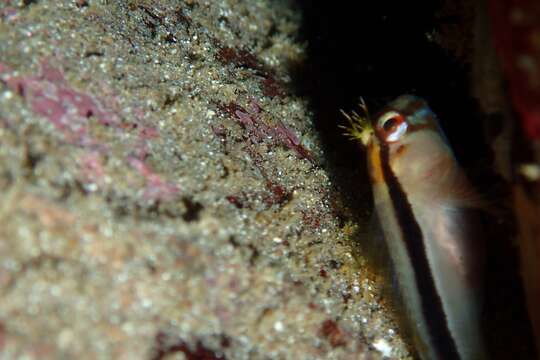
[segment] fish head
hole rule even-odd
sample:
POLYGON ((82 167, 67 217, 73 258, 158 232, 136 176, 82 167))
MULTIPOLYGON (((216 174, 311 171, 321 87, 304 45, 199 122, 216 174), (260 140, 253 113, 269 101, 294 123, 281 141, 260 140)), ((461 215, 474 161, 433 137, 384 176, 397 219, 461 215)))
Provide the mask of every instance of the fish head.
MULTIPOLYGON (((385 147, 388 152, 388 160, 395 175, 403 182, 418 187, 422 187, 429 184, 454 169, 456 162, 452 151, 440 126, 437 118, 424 100, 412 95, 403 95, 394 100, 382 109, 372 120, 373 135, 372 145, 368 147, 368 152, 380 152, 380 147, 385 147)), ((371 172, 380 173, 377 167, 382 165, 371 161, 371 172)), ((368 154, 369 158, 381 161, 380 156, 373 154, 368 154)))

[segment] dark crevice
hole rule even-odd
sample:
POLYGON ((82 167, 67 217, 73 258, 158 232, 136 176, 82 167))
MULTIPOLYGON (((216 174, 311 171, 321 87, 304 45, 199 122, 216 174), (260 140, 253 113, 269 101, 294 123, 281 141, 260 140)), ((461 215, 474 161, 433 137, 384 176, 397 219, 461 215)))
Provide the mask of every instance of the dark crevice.
MULTIPOLYGON (((173 354, 182 353, 185 359, 190 360, 226 360, 226 357, 222 354, 217 353, 206 347, 199 339, 195 345, 191 345, 187 342, 180 339, 176 339, 164 332, 160 332, 156 335, 155 342, 155 347, 150 357, 151 360, 159 360, 171 357, 173 354)), ((225 348, 230 345, 230 339, 223 334, 221 340, 221 345, 225 348)))
POLYGON ((187 223, 188 222, 198 221, 200 217, 200 213, 203 209, 204 208, 202 204, 198 202, 193 200, 191 197, 185 196, 181 198, 182 202, 185 207, 185 211, 182 215, 183 221, 184 219, 187 223))

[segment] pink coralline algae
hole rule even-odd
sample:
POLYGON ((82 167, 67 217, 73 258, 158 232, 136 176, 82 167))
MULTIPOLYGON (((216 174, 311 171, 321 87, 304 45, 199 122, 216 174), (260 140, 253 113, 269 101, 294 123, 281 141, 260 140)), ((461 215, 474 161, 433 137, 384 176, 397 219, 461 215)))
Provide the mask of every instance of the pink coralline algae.
POLYGON ((90 139, 87 135, 88 119, 93 116, 103 125, 110 125, 119 123, 119 117, 112 112, 105 110, 101 104, 89 95, 74 89, 68 84, 61 71, 51 66, 46 62, 41 62, 40 74, 33 76, 13 76, 5 65, 0 66, 0 74, 10 89, 25 98, 33 112, 44 117, 60 131, 68 142, 80 145, 89 145, 90 139))
POLYGON ((134 157, 129 157, 128 161, 132 167, 145 177, 147 183, 144 192, 144 199, 148 201, 164 200, 165 201, 171 200, 175 198, 179 191, 178 187, 174 184, 169 183, 165 181, 157 174, 143 161, 134 157))
POLYGON ((533 0, 490 0, 490 7, 493 32, 495 44, 509 85, 512 104, 520 116, 526 135, 533 140, 540 140, 540 2, 533 0))
POLYGON ((235 118, 242 126, 246 131, 248 140, 253 143, 259 143, 267 139, 273 139, 276 143, 286 147, 294 151, 298 157, 312 161, 312 156, 306 148, 302 144, 297 136, 279 120, 277 125, 273 126, 268 125, 261 119, 262 107, 253 99, 249 105, 250 109, 246 110, 241 106, 233 102, 219 107, 221 111, 235 118))
MULTIPOLYGON (((96 121, 99 125, 107 127, 118 133, 128 132, 138 130, 138 135, 134 143, 127 142, 123 144, 131 155, 126 158, 128 165, 144 178, 145 182, 143 193, 144 200, 151 202, 172 200, 180 192, 176 185, 161 178, 145 161, 149 154, 148 142, 159 137, 159 132, 155 127, 143 126, 140 122, 124 122, 116 111, 110 110, 103 102, 91 95, 73 88, 66 80, 61 70, 53 67, 48 62, 42 62, 39 74, 29 76, 17 75, 7 66, 0 62, 0 81, 4 82, 10 90, 24 98, 32 111, 49 121, 67 143, 77 146, 87 151, 82 155, 81 164, 83 181, 89 181, 99 186, 106 175, 103 159, 110 155, 109 145, 92 137, 90 133, 91 121, 96 121)), ((145 114, 135 114, 138 121, 143 118, 145 114)))
POLYGON ((216 55, 217 60, 224 64, 224 65, 231 64, 239 68, 252 69, 259 79, 262 94, 271 98, 278 97, 285 97, 286 93, 284 87, 276 77, 274 71, 268 68, 254 55, 245 49, 236 49, 224 46, 219 49, 216 55))
POLYGON ((97 151, 90 151, 82 156, 81 162, 83 174, 83 180, 88 183, 93 183, 100 184, 105 175, 105 170, 103 165, 103 161, 101 158, 101 154, 97 151))

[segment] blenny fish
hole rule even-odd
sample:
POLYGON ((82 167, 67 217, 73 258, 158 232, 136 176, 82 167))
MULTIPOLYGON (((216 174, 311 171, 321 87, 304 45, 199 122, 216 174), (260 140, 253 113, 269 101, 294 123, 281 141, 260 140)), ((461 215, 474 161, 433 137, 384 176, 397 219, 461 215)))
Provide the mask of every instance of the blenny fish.
POLYGON ((481 226, 475 208, 479 207, 479 199, 457 161, 450 147, 435 115, 423 99, 410 95, 402 95, 388 105, 371 120, 365 104, 361 103, 365 116, 344 114, 349 121, 348 135, 364 144, 367 152, 369 177, 371 181, 376 211, 381 225, 397 282, 399 299, 404 309, 404 316, 417 352, 425 360, 446 359, 477 360, 486 358, 480 327, 482 267, 481 254, 481 226))

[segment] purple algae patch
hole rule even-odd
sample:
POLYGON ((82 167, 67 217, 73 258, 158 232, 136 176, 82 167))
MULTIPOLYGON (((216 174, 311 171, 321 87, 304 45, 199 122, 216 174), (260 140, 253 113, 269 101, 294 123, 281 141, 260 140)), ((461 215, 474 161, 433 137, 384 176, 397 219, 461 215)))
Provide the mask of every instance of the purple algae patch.
MULTIPOLYGON (((102 179, 107 175, 103 159, 110 154, 109 145, 94 138, 90 133, 90 123, 94 118, 100 125, 113 129, 117 134, 138 130, 138 135, 134 143, 126 142, 122 144, 132 154, 125 158, 127 165, 136 171, 145 181, 143 193, 143 199, 148 202, 169 201, 175 198, 179 192, 178 186, 164 179, 151 168, 145 161, 149 154, 148 142, 159 137, 159 132, 156 128, 132 122, 127 127, 117 112, 109 109, 101 100, 89 94, 74 88, 67 82, 62 71, 43 61, 38 75, 14 75, 9 67, 0 62, 0 81, 4 82, 9 89, 25 99, 32 112, 48 120, 63 137, 66 142, 86 150, 81 159, 82 177, 83 181, 90 181, 98 185, 103 184, 102 179)), ((145 114, 135 114, 137 119, 142 119, 145 114)))

